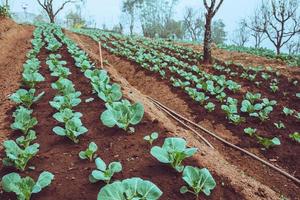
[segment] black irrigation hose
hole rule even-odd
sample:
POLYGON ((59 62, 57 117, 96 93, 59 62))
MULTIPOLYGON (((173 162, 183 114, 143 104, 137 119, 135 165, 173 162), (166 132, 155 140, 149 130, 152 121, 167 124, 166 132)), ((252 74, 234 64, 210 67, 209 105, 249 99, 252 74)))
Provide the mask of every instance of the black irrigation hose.
POLYGON ((297 178, 291 175, 285 171, 275 166, 259 157, 252 153, 227 141, 214 133, 208 130, 192 121, 188 119, 177 113, 171 109, 165 106, 158 101, 150 97, 146 97, 148 98, 159 108, 163 110, 177 121, 181 121, 181 120, 177 118, 180 118, 200 129, 204 132, 215 138, 234 149, 238 150, 257 160, 261 162, 267 166, 282 174, 288 178, 294 181, 298 184, 300 184, 300 180, 297 178))

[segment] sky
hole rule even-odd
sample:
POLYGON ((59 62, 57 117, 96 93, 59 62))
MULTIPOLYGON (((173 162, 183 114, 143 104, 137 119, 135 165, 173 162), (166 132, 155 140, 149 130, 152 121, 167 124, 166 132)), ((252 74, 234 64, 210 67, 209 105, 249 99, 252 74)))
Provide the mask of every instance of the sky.
MULTIPOLYGON (((242 19, 248 16, 251 16, 251 14, 260 4, 261 0, 225 0, 213 20, 222 19, 226 26, 225 29, 227 33, 227 39, 230 40, 234 31, 237 27, 238 22, 242 19)), ((103 24, 106 24, 109 29, 114 25, 119 23, 121 16, 121 10, 122 0, 86 0, 86 5, 82 8, 83 14, 86 18, 93 19, 96 23, 97 27, 101 28, 103 24)), ((27 12, 37 14, 41 13, 41 8, 38 4, 36 0, 10 0, 11 8, 13 12, 24 12, 23 8, 22 8, 24 4, 27 4, 27 12)), ((203 0, 179 0, 179 3, 176 8, 174 17, 177 19, 182 19, 184 14, 185 9, 188 7, 199 8, 199 12, 204 12, 203 0)), ((69 10, 72 8, 69 6, 59 15, 62 17, 69 10)), ((61 2, 61 0, 54 0, 54 2, 61 2)), ((264 46, 271 47, 269 43, 264 46)))
MULTIPOLYGON (((121 8, 122 0, 86 0, 86 4, 83 9, 84 15, 93 19, 96 21, 98 27, 101 27, 105 23, 110 27, 116 24, 120 21, 121 13, 121 8)), ((220 18, 225 22, 226 26, 226 31, 230 32, 235 29, 238 22, 240 20, 244 17, 250 15, 260 2, 262 0, 224 0, 224 2, 217 14, 215 19, 220 18)), ((41 9, 35 0, 10 0, 11 4, 11 9, 15 12, 23 12, 23 5, 26 4, 28 5, 27 12, 32 13, 40 13, 41 9)), ((202 0, 179 0, 179 3, 176 9, 175 15, 177 19, 182 19, 183 14, 186 7, 200 8, 203 12, 204 7, 203 6, 202 0)), ((61 0, 55 0, 58 2, 61 0)), ((62 16, 65 13, 61 13, 62 16)))

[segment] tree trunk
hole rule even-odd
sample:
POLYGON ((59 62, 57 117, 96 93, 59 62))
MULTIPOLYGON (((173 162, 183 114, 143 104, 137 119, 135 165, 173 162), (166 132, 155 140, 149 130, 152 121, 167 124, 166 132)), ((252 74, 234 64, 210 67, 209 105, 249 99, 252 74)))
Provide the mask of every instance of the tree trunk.
POLYGON ((211 63, 212 59, 211 54, 211 43, 212 41, 211 34, 212 36, 211 31, 211 23, 212 17, 208 14, 207 13, 206 20, 205 28, 204 43, 204 51, 203 62, 209 64, 207 63, 211 63))
POLYGON ((133 29, 134 27, 132 23, 131 22, 130 29, 130 33, 131 37, 133 34, 133 29))
POLYGON ((49 18, 50 22, 51 23, 55 23, 55 17, 52 13, 48 13, 49 18))
POLYGON ((281 47, 280 46, 276 46, 276 53, 278 56, 281 52, 281 47))

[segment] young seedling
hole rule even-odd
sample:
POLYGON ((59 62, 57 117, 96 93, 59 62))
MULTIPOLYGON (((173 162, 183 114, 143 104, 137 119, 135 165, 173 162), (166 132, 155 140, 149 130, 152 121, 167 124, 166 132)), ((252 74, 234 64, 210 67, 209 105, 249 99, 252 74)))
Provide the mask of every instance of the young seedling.
POLYGON ((280 122, 274 123, 274 124, 277 129, 285 129, 286 128, 283 122, 279 121, 280 122))
POLYGON ((85 151, 80 151, 79 153, 79 157, 82 159, 89 159, 91 161, 95 158, 96 158, 97 155, 94 153, 98 150, 98 146, 93 142, 91 142, 88 147, 85 151))
POLYGON ((5 192, 12 192, 16 194, 18 200, 30 200, 32 194, 38 193, 44 188, 50 185, 53 179, 54 179, 54 175, 49 172, 45 171, 40 174, 40 175, 36 183, 31 177, 29 177, 21 178, 19 174, 15 173, 11 173, 4 176, 3 177, 1 183, 2 187, 5 192))
POLYGON ((285 116, 289 116, 293 115, 294 112, 295 111, 286 107, 283 108, 283 114, 284 112, 285 116))
POLYGON ((188 166, 187 165, 184 169, 182 177, 184 181, 188 184, 188 188, 187 186, 182 186, 180 189, 180 193, 184 194, 187 193, 191 193, 195 195, 197 200, 199 196, 199 193, 203 192, 206 196, 209 196, 211 192, 215 187, 216 183, 209 171, 206 168, 200 169, 196 167, 188 166), (189 190, 190 187, 193 190, 189 190))
POLYGON ((100 158, 98 156, 95 161, 96 167, 97 169, 92 171, 92 172, 89 177, 90 182, 95 183, 99 181, 105 181, 108 185, 110 181, 114 174, 122 171, 122 166, 120 162, 113 162, 111 163, 107 166, 105 162, 100 158))
POLYGON ((256 137, 259 143, 265 147, 267 149, 271 148, 269 147, 277 146, 281 144, 280 140, 276 137, 272 138, 273 139, 266 138, 256 135, 256 137))
POLYGON ((181 162, 186 158, 193 156, 197 151, 197 148, 186 148, 186 140, 185 140, 181 138, 171 137, 173 138, 166 138, 162 147, 156 146, 152 147, 151 151, 151 155, 157 159, 159 161, 163 163, 170 164, 176 171, 181 172, 183 171, 184 167, 181 162))
POLYGON ((290 138, 299 143, 300 143, 300 133, 298 132, 294 132, 294 133, 289 135, 290 138))
POLYGON ((252 137, 253 136, 256 134, 257 129, 256 129, 249 127, 244 129, 244 133, 245 133, 252 137))
POLYGON ((270 83, 270 88, 273 93, 276 93, 277 92, 279 88, 276 82, 272 82, 274 83, 270 83))
POLYGON ((153 143, 156 139, 158 139, 159 134, 156 132, 155 132, 151 133, 151 134, 144 137, 144 140, 150 143, 151 147, 153 143))
POLYGON ((208 112, 211 112, 215 110, 215 104, 211 102, 209 102, 204 106, 207 111, 208 109, 208 112))
POLYGON ((84 127, 80 119, 75 117, 73 117, 73 118, 66 122, 65 124, 65 128, 63 128, 59 126, 54 127, 53 130, 54 133, 60 136, 65 136, 72 140, 74 143, 78 143, 79 142, 79 138, 78 137, 83 134, 84 134, 89 130, 85 127, 84 127))

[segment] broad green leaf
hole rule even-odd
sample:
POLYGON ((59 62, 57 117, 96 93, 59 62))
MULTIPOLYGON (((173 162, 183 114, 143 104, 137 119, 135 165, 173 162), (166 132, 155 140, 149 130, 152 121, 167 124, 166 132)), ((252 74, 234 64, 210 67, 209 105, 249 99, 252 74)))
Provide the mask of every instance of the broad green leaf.
POLYGON ((52 173, 45 171, 41 173, 36 183, 33 188, 32 193, 38 193, 44 188, 51 184, 52 180, 54 179, 54 175, 52 173))

